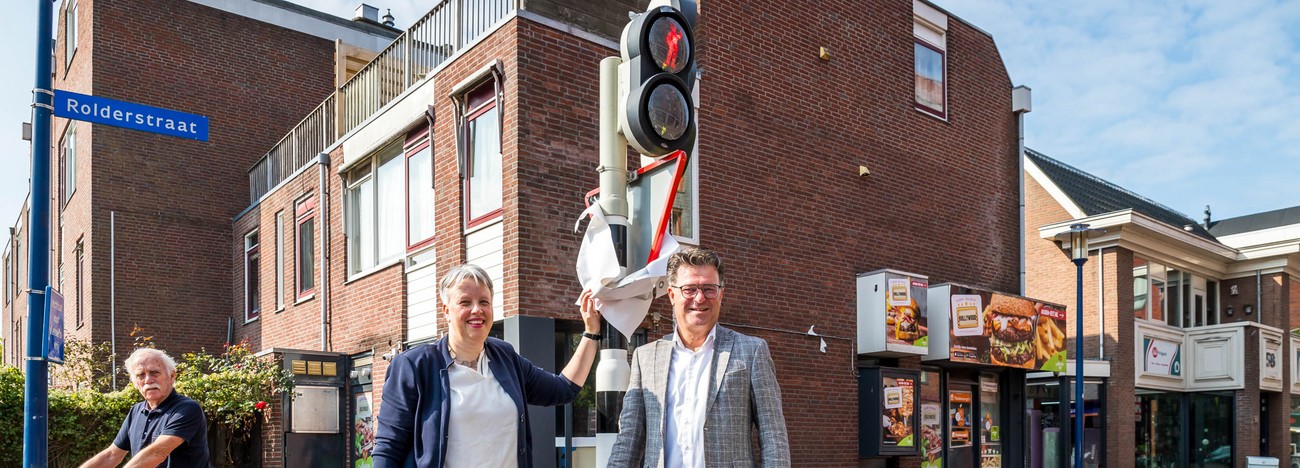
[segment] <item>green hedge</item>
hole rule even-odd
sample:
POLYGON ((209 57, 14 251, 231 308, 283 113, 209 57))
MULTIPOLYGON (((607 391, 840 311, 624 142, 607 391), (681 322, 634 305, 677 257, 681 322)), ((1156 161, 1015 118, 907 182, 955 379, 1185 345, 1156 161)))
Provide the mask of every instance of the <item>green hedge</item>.
MULTIPOLYGON (((73 391, 51 389, 49 393, 48 422, 48 460, 51 467, 74 467, 108 446, 116 435, 129 408, 140 400, 138 392, 128 389, 107 393, 101 393, 89 390, 73 391)), ((0 366, 0 440, 0 466, 21 466, 23 456, 24 402, 24 377, 18 368, 0 366)))

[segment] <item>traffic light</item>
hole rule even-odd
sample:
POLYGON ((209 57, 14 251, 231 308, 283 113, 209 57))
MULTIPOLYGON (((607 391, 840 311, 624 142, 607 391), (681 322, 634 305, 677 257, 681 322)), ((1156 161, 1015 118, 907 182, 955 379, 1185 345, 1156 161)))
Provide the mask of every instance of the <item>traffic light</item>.
POLYGON ((629 143, 641 153, 650 156, 660 157, 677 150, 690 152, 696 137, 694 106, 692 92, 695 71, 694 40, 690 24, 681 11, 671 6, 658 6, 650 9, 630 22, 624 29, 620 45, 623 63, 619 67, 619 119, 622 133, 629 143))

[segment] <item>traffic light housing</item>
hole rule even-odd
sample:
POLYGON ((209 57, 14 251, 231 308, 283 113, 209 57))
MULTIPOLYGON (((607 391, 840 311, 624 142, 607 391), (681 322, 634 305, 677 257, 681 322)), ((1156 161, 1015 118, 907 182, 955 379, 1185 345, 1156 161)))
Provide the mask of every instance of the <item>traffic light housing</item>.
POLYGON ((650 9, 632 20, 624 29, 620 45, 623 63, 619 66, 619 115, 621 132, 630 144, 641 153, 649 156, 660 157, 678 150, 691 152, 696 137, 695 108, 692 94, 695 70, 695 44, 691 25, 681 11, 671 6, 658 6, 650 9))

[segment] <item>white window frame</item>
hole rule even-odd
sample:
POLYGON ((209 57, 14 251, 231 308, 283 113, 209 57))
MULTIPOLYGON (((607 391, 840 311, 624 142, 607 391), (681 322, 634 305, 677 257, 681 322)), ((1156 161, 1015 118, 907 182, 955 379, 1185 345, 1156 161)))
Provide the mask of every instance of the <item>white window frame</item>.
POLYGON ((66 205, 76 190, 76 185, 77 181, 76 174, 76 121, 69 121, 64 133, 63 150, 63 156, 64 186, 62 204, 66 205))
POLYGON ((255 228, 245 234, 243 246, 244 282, 244 299, 245 323, 255 321, 260 317, 261 307, 260 266, 261 262, 260 253, 260 241, 259 230, 255 228), (255 266, 253 259, 255 255, 257 259, 255 266), (253 294, 254 288, 256 286, 256 294, 253 294))
POLYGON ((415 252, 433 244, 437 236, 435 219, 436 193, 436 188, 434 187, 433 148, 430 136, 427 132, 424 136, 417 138, 413 144, 407 145, 403 155, 405 161, 406 179, 406 240, 408 252, 415 252), (414 201, 417 190, 428 190, 430 206, 426 207, 428 211, 422 214, 428 217, 425 221, 430 229, 429 235, 422 238, 416 238, 412 236, 413 230, 416 226, 416 218, 412 215, 415 208, 414 201), (429 185, 428 187, 416 187, 412 185, 413 178, 411 160, 416 157, 427 153, 429 185))
POLYGON ((294 201, 295 215, 295 241, 294 245, 295 257, 295 301, 300 302, 311 298, 318 286, 315 274, 318 268, 322 268, 315 259, 316 234, 321 228, 317 222, 317 214, 320 201, 311 194, 307 194, 294 201), (304 242, 310 243, 307 250, 311 254, 307 256, 311 261, 310 271, 304 272, 304 255, 302 255, 304 242), (302 229, 305 223, 311 223, 312 229, 311 235, 303 236, 302 229), (310 286, 304 287, 304 281, 310 281, 310 286), (303 205, 311 205, 304 209, 303 205))
POLYGON ((78 32, 78 22, 79 0, 72 0, 65 10, 65 34, 64 38, 65 48, 65 69, 69 67, 78 48, 77 40, 78 32))
POLYGON ((404 232, 407 228, 405 208, 405 200, 407 192, 405 155, 401 139, 386 145, 346 172, 344 176, 344 212, 348 279, 352 279, 363 276, 402 258, 406 251, 406 236, 404 232), (387 185, 381 186, 380 170, 385 167, 382 163, 397 164, 401 175, 393 180, 400 185, 398 193, 404 200, 395 207, 388 205, 388 209, 398 209, 394 215, 400 218, 401 228, 394 233, 383 228, 382 210, 386 206, 380 198, 387 185), (359 190, 366 190, 370 196, 366 207, 353 202, 359 190), (369 225, 365 225, 367 220, 355 210, 369 210, 369 225), (366 175, 353 179, 353 172, 365 170, 366 175), (381 236, 399 235, 386 243, 381 236), (362 249, 371 249, 368 259, 362 255, 362 249), (370 261, 362 263, 363 258, 370 261))
POLYGON ((275 301, 276 312, 283 310, 285 306, 285 279, 284 270, 285 256, 283 247, 285 237, 285 216, 284 209, 276 212, 274 220, 275 226, 274 249, 275 301))

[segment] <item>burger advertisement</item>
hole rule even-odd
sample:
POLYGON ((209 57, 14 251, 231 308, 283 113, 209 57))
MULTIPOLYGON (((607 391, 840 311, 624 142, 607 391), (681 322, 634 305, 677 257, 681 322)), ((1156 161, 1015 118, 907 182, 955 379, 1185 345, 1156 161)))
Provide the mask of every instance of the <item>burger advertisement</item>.
POLYGON ((950 298, 950 361, 1029 369, 1065 371, 1064 333, 1066 316, 1064 307, 1015 296, 965 288, 954 288, 950 298))
POLYGON ((859 274, 857 279, 858 335, 858 353, 884 356, 923 355, 929 353, 930 334, 927 310, 929 281, 925 276, 893 270, 879 270, 869 273, 859 274))

